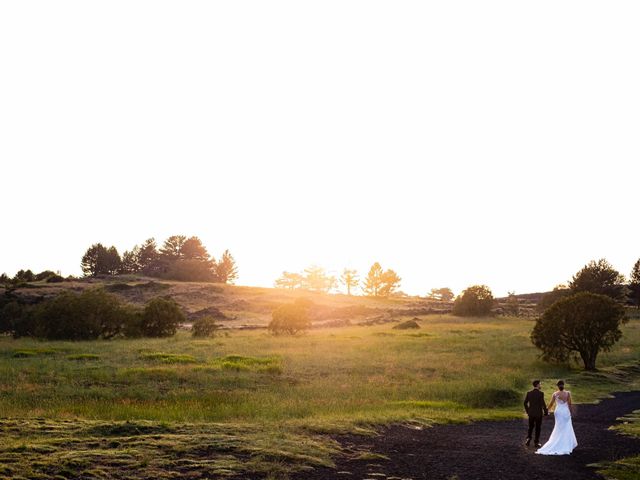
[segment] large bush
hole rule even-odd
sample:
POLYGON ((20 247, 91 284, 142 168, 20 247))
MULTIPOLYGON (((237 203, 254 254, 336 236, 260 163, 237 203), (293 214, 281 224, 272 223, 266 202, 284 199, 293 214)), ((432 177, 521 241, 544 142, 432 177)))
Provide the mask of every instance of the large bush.
POLYGON ((140 319, 140 332, 142 336, 153 337, 165 337, 175 335, 177 328, 180 324, 185 322, 186 318, 179 306, 172 298, 166 297, 159 297, 151 300, 145 307, 140 319))
POLYGON ((453 314, 459 316, 484 316, 489 315, 494 303, 494 299, 491 290, 486 285, 476 285, 467 288, 455 299, 452 311, 453 314))
POLYGON ((560 299, 552 304, 537 321, 532 332, 531 337, 532 343, 542 351, 543 359, 555 361, 565 361, 575 354, 580 355, 586 370, 596 370, 596 359, 600 351, 607 351, 623 336, 619 326, 625 321, 624 308, 609 296, 584 292, 560 299))
POLYGON ((122 305, 118 298, 100 289, 89 289, 78 295, 67 291, 61 293, 56 297, 37 306, 32 313, 30 332, 26 329, 20 333, 48 339, 85 340, 100 338, 111 338, 120 334, 126 324, 130 319, 131 312, 122 305))
POLYGON ((311 322, 309 316, 309 306, 305 303, 304 299, 301 299, 294 303, 281 305, 272 312, 272 320, 268 327, 271 332, 275 334, 288 334, 292 335, 307 330, 311 327, 311 322))

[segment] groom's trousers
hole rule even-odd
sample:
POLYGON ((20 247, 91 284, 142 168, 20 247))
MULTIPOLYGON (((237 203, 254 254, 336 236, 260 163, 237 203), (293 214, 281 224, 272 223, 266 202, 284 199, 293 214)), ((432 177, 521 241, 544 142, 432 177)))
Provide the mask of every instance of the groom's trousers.
POLYGON ((536 444, 539 443, 541 428, 542 420, 542 416, 529 416, 529 425, 527 438, 532 438, 532 433, 535 426, 535 437, 534 441, 536 444))

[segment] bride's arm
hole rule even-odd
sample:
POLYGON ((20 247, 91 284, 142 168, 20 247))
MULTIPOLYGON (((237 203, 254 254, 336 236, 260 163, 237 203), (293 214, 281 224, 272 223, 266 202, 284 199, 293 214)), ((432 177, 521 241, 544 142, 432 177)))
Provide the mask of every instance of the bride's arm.
POLYGON ((569 407, 572 407, 572 399, 571 394, 568 390, 567 393, 567 402, 569 407))
POLYGON ((554 393, 551 398, 551 400, 548 406, 548 410, 551 410, 555 404, 556 397, 555 393, 554 393))

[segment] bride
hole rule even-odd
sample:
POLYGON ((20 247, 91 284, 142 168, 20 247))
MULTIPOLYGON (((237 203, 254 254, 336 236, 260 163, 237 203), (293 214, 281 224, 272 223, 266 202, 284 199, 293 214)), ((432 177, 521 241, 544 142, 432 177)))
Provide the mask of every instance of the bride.
POLYGON ((572 404, 571 395, 569 391, 564 390, 565 386, 564 381, 561 380, 557 382, 558 391, 553 394, 549 407, 550 410, 555 403, 556 406, 554 415, 555 421, 555 425, 549 440, 535 453, 546 455, 561 455, 570 454, 577 445, 577 441, 574 432, 572 424, 570 408, 572 404))

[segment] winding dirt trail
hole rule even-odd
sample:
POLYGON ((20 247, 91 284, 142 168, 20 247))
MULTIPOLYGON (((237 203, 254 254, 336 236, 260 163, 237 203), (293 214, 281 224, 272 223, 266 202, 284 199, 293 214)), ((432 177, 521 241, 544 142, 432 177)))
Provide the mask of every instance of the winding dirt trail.
MULTIPOLYGON (((526 433, 526 420, 475 423, 466 425, 442 425, 420 430, 402 426, 391 426, 383 429, 378 437, 340 436, 336 438, 347 451, 366 450, 388 456, 389 460, 351 460, 346 456, 338 459, 336 469, 320 469, 300 474, 296 479, 303 480, 355 479, 398 480, 402 479, 517 480, 576 480, 601 478, 589 464, 607 460, 615 460, 625 456, 640 454, 640 439, 622 435, 608 429, 620 417, 640 408, 640 391, 616 393, 614 398, 604 400, 596 405, 579 405, 572 421, 579 445, 570 456, 551 456, 535 455, 532 447, 527 448, 523 443, 526 433)), ((548 416, 543 421, 541 442, 546 442, 553 428, 553 416, 548 416)))

